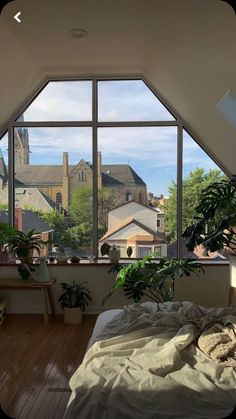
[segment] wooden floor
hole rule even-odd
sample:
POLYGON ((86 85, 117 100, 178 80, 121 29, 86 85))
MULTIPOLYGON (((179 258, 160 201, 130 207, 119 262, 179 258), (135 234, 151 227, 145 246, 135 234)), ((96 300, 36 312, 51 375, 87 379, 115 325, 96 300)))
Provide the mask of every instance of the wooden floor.
POLYGON ((70 393, 68 381, 81 362, 96 319, 96 315, 84 315, 83 322, 77 325, 64 325, 62 315, 51 318, 49 324, 45 326, 42 315, 8 315, 0 327, 0 402, 4 410, 11 416, 17 419, 42 419, 62 419, 70 393))

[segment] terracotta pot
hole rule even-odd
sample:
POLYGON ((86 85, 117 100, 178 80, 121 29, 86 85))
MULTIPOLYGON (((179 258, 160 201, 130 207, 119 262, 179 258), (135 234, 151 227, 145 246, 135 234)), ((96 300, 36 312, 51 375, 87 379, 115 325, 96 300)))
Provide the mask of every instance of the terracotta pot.
POLYGON ((65 307, 64 310, 64 322, 68 324, 76 324, 81 322, 82 320, 82 313, 80 308, 78 307, 71 308, 69 307, 65 307))

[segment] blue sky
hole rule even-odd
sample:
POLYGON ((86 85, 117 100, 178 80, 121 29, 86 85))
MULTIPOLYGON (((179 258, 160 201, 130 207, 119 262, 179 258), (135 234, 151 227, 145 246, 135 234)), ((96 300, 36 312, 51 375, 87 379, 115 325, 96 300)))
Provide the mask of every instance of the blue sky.
MULTIPOLYGON (((98 135, 98 148, 102 153, 103 164, 130 164, 147 185, 147 190, 157 195, 163 194, 168 196, 168 187, 172 181, 176 179, 176 127, 139 127, 134 128, 100 128, 98 135)), ((173 116, 169 113, 142 81, 104 81, 99 83, 99 121, 133 121, 174 120, 173 116)), ((92 85, 90 81, 62 82, 49 83, 24 114, 25 120, 32 121, 72 120, 87 121, 91 120, 92 112, 92 85)), ((30 159, 30 164, 62 164, 62 151, 68 151, 70 164, 75 164, 82 158, 87 161, 92 161, 92 133, 91 128, 85 127, 81 128, 30 128, 29 133, 31 154, 30 159)), ((200 147, 185 132, 184 139, 184 176, 197 167, 204 167, 206 171, 216 167, 214 163, 200 147)), ((0 143, 4 156, 7 162, 7 141, 4 137, 0 143)))

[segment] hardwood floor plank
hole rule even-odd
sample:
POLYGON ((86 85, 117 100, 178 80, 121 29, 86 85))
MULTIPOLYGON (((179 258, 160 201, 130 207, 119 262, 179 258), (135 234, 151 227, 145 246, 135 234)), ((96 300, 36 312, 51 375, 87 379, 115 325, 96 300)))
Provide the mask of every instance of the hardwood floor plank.
POLYGON ((0 329, 0 401, 7 413, 18 419, 52 419, 62 419, 70 395, 69 380, 71 376, 81 363, 97 316, 93 315, 83 315, 83 322, 77 325, 65 325, 62 316, 50 317, 48 325, 44 325, 42 315, 8 315, 0 329))

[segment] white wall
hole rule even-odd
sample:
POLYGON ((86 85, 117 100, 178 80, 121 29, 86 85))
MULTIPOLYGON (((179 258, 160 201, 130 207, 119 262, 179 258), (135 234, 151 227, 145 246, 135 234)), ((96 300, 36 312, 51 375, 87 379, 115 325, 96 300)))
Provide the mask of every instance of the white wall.
MULTIPOLYGON (((99 265, 81 265, 77 266, 49 266, 51 277, 57 279, 56 284, 52 286, 53 299, 55 303, 57 313, 61 313, 57 300, 60 292, 60 282, 70 282, 74 280, 81 282, 88 281, 88 287, 91 291, 93 301, 86 311, 90 313, 98 313, 107 309, 121 307, 126 304, 132 302, 125 299, 121 290, 117 291, 108 302, 105 307, 101 307, 101 300, 111 288, 114 283, 114 274, 108 272, 111 265, 107 264, 99 265)), ((205 274, 200 277, 195 277, 177 280, 176 284, 175 299, 180 301, 189 300, 202 305, 209 306, 227 306, 229 287, 228 273, 229 269, 228 265, 209 265, 205 267, 205 274)), ((0 295, 7 297, 7 311, 13 313, 41 313, 43 306, 43 299, 40 291, 10 291, 0 290, 0 295)), ((17 270, 15 266, 2 266, 0 269, 0 280, 17 278, 17 270)))

